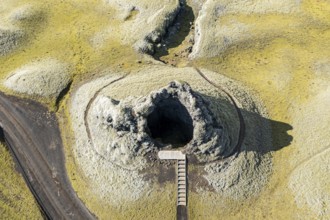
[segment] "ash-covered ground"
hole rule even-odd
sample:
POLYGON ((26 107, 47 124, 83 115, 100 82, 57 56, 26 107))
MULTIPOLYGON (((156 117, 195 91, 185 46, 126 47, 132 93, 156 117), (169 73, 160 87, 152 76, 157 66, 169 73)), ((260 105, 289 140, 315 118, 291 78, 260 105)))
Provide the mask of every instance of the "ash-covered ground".
MULTIPOLYGON (((190 182, 193 191, 201 195, 207 192, 213 192, 229 198, 242 199, 259 193, 272 171, 271 146, 271 137, 270 122, 261 115, 267 116, 260 102, 252 99, 253 95, 241 85, 225 77, 221 77, 216 83, 227 86, 225 92, 209 83, 193 68, 176 69, 163 66, 156 66, 153 68, 143 69, 136 73, 123 78, 106 76, 94 79, 77 89, 73 97, 71 110, 74 131, 77 138, 74 149, 77 162, 94 187, 94 192, 110 199, 113 205, 125 204, 154 194, 164 182, 175 185, 175 175, 171 174, 173 165, 160 162, 156 155, 159 150, 166 149, 179 149, 186 153, 191 166, 196 168, 191 178, 200 180, 190 182), (156 70, 158 76, 150 77, 149 73, 156 70), (238 114, 242 114, 245 119, 241 122, 238 114), (150 81, 143 81, 147 75, 150 81)), ((216 76, 213 72, 203 70, 206 76, 216 76)))
MULTIPOLYGON (((65 147, 66 163, 73 187, 89 209, 101 218, 124 219, 174 219, 175 208, 174 164, 169 162, 159 162, 155 155, 158 149, 183 149, 188 153, 189 173, 189 216, 194 219, 224 218, 229 219, 325 219, 330 213, 329 194, 329 113, 330 51, 325 48, 330 48, 330 5, 328 0, 248 0, 244 1, 212 0, 167 0, 162 2, 154 0, 102 0, 98 1, 80 0, 55 1, 47 0, 2 0, 0 6, 0 90, 9 94, 31 98, 42 102, 58 115, 65 147), (195 131, 194 122, 188 102, 173 99, 148 105, 155 107, 144 120, 147 124, 141 127, 150 141, 150 152, 142 145, 119 147, 109 145, 116 137, 118 143, 133 143, 137 136, 117 126, 111 127, 114 122, 98 119, 103 101, 115 100, 114 104, 103 110, 114 109, 112 115, 126 103, 129 111, 136 109, 134 99, 149 97, 176 80, 181 84, 188 83, 196 97, 201 97, 211 118, 210 135, 222 148, 210 148, 213 139, 205 138, 205 147, 193 147, 195 131), (169 116, 161 112, 171 112, 171 119, 177 122, 168 127, 178 131, 164 136, 167 126, 158 127, 158 120, 162 123, 169 116), (214 84, 207 83, 193 67, 199 68, 214 84), (176 118, 171 106, 176 106, 184 117, 176 118), (212 132, 220 130, 222 134, 213 136, 212 132), (115 157, 108 152, 116 152, 119 156, 115 157), (127 149, 138 149, 133 154, 127 149)), ((9 160, 10 154, 3 148, 0 160, 4 171, 0 183, 3 198, 0 202, 1 213, 6 217, 35 219, 38 207, 21 196, 22 192, 8 187, 15 181, 27 196, 28 191, 9 160), (21 213, 21 204, 26 204, 28 212, 21 213)), ((131 119, 119 119, 131 125, 131 119)), ((206 132, 198 133, 206 138, 206 132)))
POLYGON ((231 154, 233 150, 230 141, 236 137, 228 137, 228 133, 221 124, 221 118, 216 119, 212 113, 208 108, 209 103, 204 100, 201 95, 195 93, 187 83, 182 84, 176 81, 171 81, 168 86, 152 92, 145 97, 138 97, 130 96, 123 100, 115 100, 110 97, 101 96, 97 98, 91 107, 91 115, 89 118, 89 129, 95 138, 101 133, 108 133, 108 138, 109 142, 103 145, 99 142, 95 146, 96 151, 101 155, 116 164, 127 169, 142 169, 140 158, 150 152, 154 152, 164 148, 172 149, 181 147, 186 154, 192 154, 196 156, 199 162, 210 162, 224 158, 231 154))

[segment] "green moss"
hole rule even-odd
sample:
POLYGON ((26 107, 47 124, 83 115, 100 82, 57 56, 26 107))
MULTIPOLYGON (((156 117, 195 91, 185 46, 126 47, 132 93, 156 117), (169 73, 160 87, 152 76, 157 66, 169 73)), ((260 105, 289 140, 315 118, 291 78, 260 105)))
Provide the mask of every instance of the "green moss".
MULTIPOLYGON (((231 19, 255 25, 254 33, 256 37, 246 42, 242 42, 229 48, 217 57, 209 59, 200 59, 190 63, 195 66, 202 67, 218 72, 246 84, 260 95, 266 106, 272 119, 291 124, 293 116, 288 112, 293 104, 301 105, 309 101, 311 94, 307 89, 315 78, 310 67, 316 61, 329 58, 330 39, 330 7, 326 0, 313 1, 309 0, 302 3, 302 14, 290 15, 277 14, 261 15, 234 14, 223 17, 221 23, 231 19), (275 29, 269 30, 269 25, 275 29), (267 34, 263 33, 267 29, 267 34)), ((140 66, 134 62, 140 58, 132 49, 130 45, 120 45, 120 39, 110 38, 104 42, 105 47, 97 48, 91 47, 90 40, 94 35, 110 26, 116 29, 119 24, 110 18, 114 12, 112 8, 101 7, 98 1, 76 0, 55 2, 48 0, 21 0, 20 5, 28 3, 37 7, 38 15, 16 25, 27 31, 27 38, 19 48, 8 55, 0 57, 0 79, 5 79, 10 72, 36 59, 50 57, 69 63, 73 66, 74 87, 82 81, 87 80, 109 67, 127 72, 140 66)), ((189 194, 189 218, 194 219, 219 219, 219 216, 226 219, 289 219, 298 218, 292 213, 301 213, 301 216, 310 216, 307 209, 298 209, 291 193, 287 190, 288 160, 295 147, 295 143, 274 155, 274 175, 260 196, 246 201, 229 201, 209 192, 202 196, 193 193, 189 194)), ((152 196, 139 200, 135 203, 126 204, 122 207, 116 207, 92 194, 89 189, 92 187, 77 166, 70 148, 74 143, 67 100, 67 95, 60 104, 58 113, 65 149, 67 171, 74 188, 89 209, 102 219, 175 219, 175 185, 166 185, 162 191, 152 193, 152 196)), ((0 164, 2 168, 0 175, 0 214, 2 218, 21 219, 37 219, 41 217, 33 198, 20 175, 15 170, 10 155, 4 147, 0 145, 0 164)), ((161 58, 169 62, 189 44, 188 39, 183 39, 182 44, 169 50, 169 55, 161 58)), ((53 100, 33 96, 53 110, 57 110, 53 100)), ((185 66, 189 61, 184 57, 175 64, 179 66, 185 66)), ((2 91, 11 92, 0 85, 2 91)), ((273 137, 280 140, 279 133, 273 137)))
POLYGON ((8 150, 3 143, 0 143, 0 166, 2 170, 0 173, 0 214, 1 218, 6 219, 42 219, 41 214, 32 194, 28 188, 22 176, 15 170, 15 166, 12 158, 8 150))

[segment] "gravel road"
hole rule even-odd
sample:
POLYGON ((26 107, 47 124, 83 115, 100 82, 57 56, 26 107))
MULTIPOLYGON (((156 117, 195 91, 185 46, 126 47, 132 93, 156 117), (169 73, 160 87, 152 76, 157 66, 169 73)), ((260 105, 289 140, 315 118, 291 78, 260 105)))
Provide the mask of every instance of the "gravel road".
POLYGON ((66 172, 62 142, 55 114, 50 112, 43 106, 33 101, 17 98, 0 93, 0 124, 4 132, 6 142, 26 182, 37 201, 46 219, 94 219, 96 218, 85 206, 77 196, 71 185, 66 172))

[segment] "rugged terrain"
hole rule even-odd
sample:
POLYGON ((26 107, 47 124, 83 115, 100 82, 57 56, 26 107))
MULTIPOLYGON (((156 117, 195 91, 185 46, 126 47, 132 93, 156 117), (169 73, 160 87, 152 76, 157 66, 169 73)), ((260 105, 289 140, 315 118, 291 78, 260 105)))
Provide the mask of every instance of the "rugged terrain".
MULTIPOLYGON (((191 0, 141 1, 71 0, 65 1, 3 0, 0 5, 0 89, 5 93, 38 101, 56 115, 63 142, 66 168, 72 187, 89 210, 101 219, 168 219, 175 217, 175 196, 174 165, 168 162, 160 163, 154 153, 163 147, 167 149, 179 148, 194 156, 188 156, 189 187, 188 214, 190 219, 329 219, 330 213, 330 147, 329 128, 330 36, 330 1, 292 0, 191 0), (183 123, 194 128, 192 138, 189 129, 183 133, 184 143, 167 141, 181 137, 159 136, 155 121, 163 121, 162 117, 168 117, 176 123, 183 123), (224 148, 213 148, 196 138, 207 139, 200 126, 197 111, 202 112, 209 131, 223 132, 212 140, 224 148), (176 117, 153 112, 168 112, 173 107, 181 109, 181 114, 189 113, 181 121, 176 117), (186 86, 173 92, 169 87, 171 82, 186 86), (134 146, 135 140, 146 145, 134 146), (126 149, 122 143, 130 143, 126 149), (146 136, 137 136, 145 131, 146 136), (157 97, 165 101, 154 101, 157 97), (194 148, 193 142, 200 143, 194 148), (143 132, 134 131, 141 128, 143 132)), ((20 175, 14 168, 7 149, 2 144, 0 162, 4 170, 0 183, 0 215, 9 218, 41 218, 39 210, 20 175)))

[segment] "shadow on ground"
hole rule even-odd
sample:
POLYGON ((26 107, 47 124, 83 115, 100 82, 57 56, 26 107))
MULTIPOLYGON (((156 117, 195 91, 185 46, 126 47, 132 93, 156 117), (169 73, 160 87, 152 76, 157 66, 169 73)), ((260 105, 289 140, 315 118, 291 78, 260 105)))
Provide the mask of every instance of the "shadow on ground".
MULTIPOLYGON (((243 116, 244 124, 239 125, 242 130, 243 128, 243 138, 242 145, 237 149, 242 152, 245 151, 254 151, 263 154, 271 152, 280 150, 285 147, 289 146, 293 139, 293 138, 288 132, 294 128, 290 124, 283 122, 273 120, 265 117, 258 113, 258 109, 253 105, 254 110, 253 112, 245 109, 240 108, 239 110, 243 116)), ((232 109, 232 111, 224 114, 224 119, 229 127, 231 123, 232 124, 239 124, 238 115, 234 105, 227 101, 221 100, 215 97, 200 94, 203 98, 209 102, 214 103, 224 109, 232 109)), ((239 132, 237 130, 237 136, 232 138, 234 141, 238 139, 239 132)))
POLYGON ((5 141, 4 132, 2 127, 0 127, 0 143, 3 143, 4 145, 5 141))
MULTIPOLYGON (((285 147, 289 146, 293 139, 293 138, 289 133, 293 128, 290 124, 283 122, 272 120, 260 115, 256 106, 250 107, 254 111, 249 111, 245 109, 239 109, 243 117, 243 125, 240 123, 237 110, 233 104, 226 100, 211 96, 199 93, 209 106, 210 110, 216 108, 223 113, 222 118, 224 127, 232 126, 232 134, 231 138, 233 149, 234 151, 229 155, 234 155, 238 153, 243 153, 248 151, 257 153, 260 157, 255 157, 259 159, 264 157, 261 156, 283 149, 285 147), (235 146, 238 142, 239 134, 243 135, 242 144, 236 148, 235 146), (241 133, 239 129, 245 129, 241 133)), ((153 179, 161 185, 167 182, 175 182, 176 179, 175 162, 167 161, 160 161, 157 157, 157 152, 153 152, 151 163, 152 163, 155 169, 152 173, 150 169, 143 170, 141 174, 145 175, 146 180, 153 179)), ((193 191, 197 192, 199 188, 207 189, 209 191, 214 191, 214 190, 203 176, 205 174, 204 167, 207 164, 199 162, 194 154, 187 154, 188 163, 191 165, 196 165, 194 169, 189 170, 188 178, 189 180, 189 188, 193 191)), ((182 146, 179 150, 183 150, 187 148, 187 146, 182 146)), ((270 159, 269 155, 264 158, 270 159)), ((219 160, 227 160, 225 158, 219 160)))
POLYGON ((161 43, 161 45, 167 45, 164 47, 156 48, 156 51, 154 55, 154 58, 158 60, 163 56, 169 55, 168 51, 169 49, 177 47, 182 44, 182 43, 189 34, 195 18, 192 7, 186 4, 186 1, 181 1, 183 2, 181 6, 180 10, 173 23, 168 29, 166 34, 163 39, 161 43))

